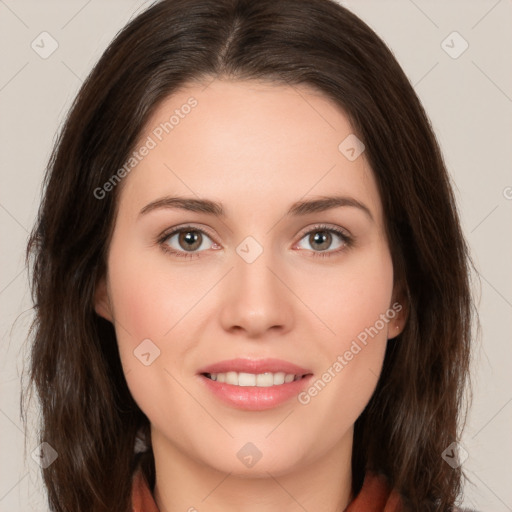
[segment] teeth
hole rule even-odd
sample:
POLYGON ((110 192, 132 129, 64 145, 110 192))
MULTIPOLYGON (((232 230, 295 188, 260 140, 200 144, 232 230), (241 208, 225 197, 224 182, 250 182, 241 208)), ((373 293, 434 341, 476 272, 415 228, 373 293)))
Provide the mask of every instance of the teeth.
POLYGON ((268 387, 274 385, 274 376, 272 373, 268 372, 263 374, 258 374, 255 379, 256 381, 256 385, 259 387, 268 387))
POLYGON ((238 385, 239 381, 237 372, 230 371, 232 372, 227 372, 226 375, 225 381, 227 384, 238 385))
POLYGON ((274 385, 279 385, 284 384, 285 374, 286 373, 280 372, 274 374, 274 385))
POLYGON ((267 372, 260 374, 252 374, 250 373, 229 371, 225 373, 218 373, 206 374, 210 379, 218 382, 245 387, 247 386, 266 387, 277 385, 281 385, 285 383, 289 383, 295 380, 299 380, 302 376, 298 376, 293 374, 286 374, 283 372, 277 372, 275 373, 267 372))
POLYGON ((240 386, 256 386, 256 382, 257 376, 253 374, 247 373, 242 373, 242 372, 238 374, 238 383, 234 378, 232 383, 238 384, 240 386))

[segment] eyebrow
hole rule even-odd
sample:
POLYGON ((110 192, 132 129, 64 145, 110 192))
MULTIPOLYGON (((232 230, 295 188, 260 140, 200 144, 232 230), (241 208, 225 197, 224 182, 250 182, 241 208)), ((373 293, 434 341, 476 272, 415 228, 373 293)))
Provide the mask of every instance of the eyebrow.
MULTIPOLYGON (((165 196, 149 203, 140 210, 139 217, 157 209, 178 209, 200 213, 204 213, 218 217, 225 218, 226 214, 222 204, 218 202, 206 199, 199 199, 188 197, 181 197, 165 196)), ((304 216, 313 213, 323 212, 332 209, 340 207, 352 207, 362 210, 372 221, 374 220, 370 209, 363 203, 353 198, 345 196, 324 196, 317 199, 296 202, 291 205, 285 216, 304 216)))

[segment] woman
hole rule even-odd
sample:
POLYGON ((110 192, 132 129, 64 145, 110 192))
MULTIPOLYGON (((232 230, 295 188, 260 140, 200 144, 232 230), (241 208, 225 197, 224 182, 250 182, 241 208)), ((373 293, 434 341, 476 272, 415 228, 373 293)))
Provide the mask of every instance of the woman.
POLYGON ((472 304, 468 282, 469 260, 445 166, 427 116, 394 56, 370 28, 350 12, 329 0, 162 0, 132 20, 107 49, 79 92, 51 157, 40 212, 26 251, 32 262, 32 282, 36 313, 30 375, 42 405, 41 437, 59 456, 42 471, 53 511, 289 510, 454 511, 464 475, 456 454, 470 354, 472 304))

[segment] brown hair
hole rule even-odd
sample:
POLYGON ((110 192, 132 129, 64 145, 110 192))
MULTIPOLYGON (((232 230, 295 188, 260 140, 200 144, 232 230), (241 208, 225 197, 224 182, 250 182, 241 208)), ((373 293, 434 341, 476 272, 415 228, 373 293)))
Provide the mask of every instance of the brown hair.
MULTIPOLYGON (((135 18, 118 34, 85 81, 71 109, 51 155, 44 184, 44 197, 27 248, 27 262, 31 263, 31 284, 36 316, 32 328, 30 383, 37 391, 42 413, 40 440, 48 443, 58 452, 58 460, 42 471, 52 510, 71 512, 128 511, 137 429, 148 427, 148 420, 131 397, 122 371, 113 325, 95 314, 93 301, 96 283, 106 270, 106 258, 120 186, 99 201, 94 194, 124 164, 150 115, 166 97, 191 81, 218 78, 263 80, 278 84, 309 85, 335 101, 349 117, 355 133, 362 140, 381 195, 396 280, 403 285, 408 311, 408 322, 401 336, 388 344, 382 374, 372 398, 356 422, 352 462, 354 495, 360 490, 367 469, 384 473, 412 510, 450 510, 461 490, 463 472, 447 464, 440 455, 451 443, 458 440, 465 385, 469 383, 472 304, 469 285, 469 259, 446 169, 431 125, 411 85, 389 49, 369 27, 348 10, 329 0, 162 0, 135 18)), ((146 474, 150 482, 155 482, 151 452, 146 474)))

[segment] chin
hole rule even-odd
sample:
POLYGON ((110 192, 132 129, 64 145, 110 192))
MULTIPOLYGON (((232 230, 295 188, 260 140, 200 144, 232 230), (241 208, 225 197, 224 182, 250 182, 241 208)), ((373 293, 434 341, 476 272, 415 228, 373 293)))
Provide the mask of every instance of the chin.
POLYGON ((292 472, 298 467, 304 465, 301 455, 298 451, 295 444, 288 446, 273 446, 268 440, 256 441, 248 441, 230 440, 229 446, 225 446, 213 455, 211 451, 203 457, 203 463, 218 471, 242 478, 268 478, 269 473, 273 476, 283 475, 292 472))

